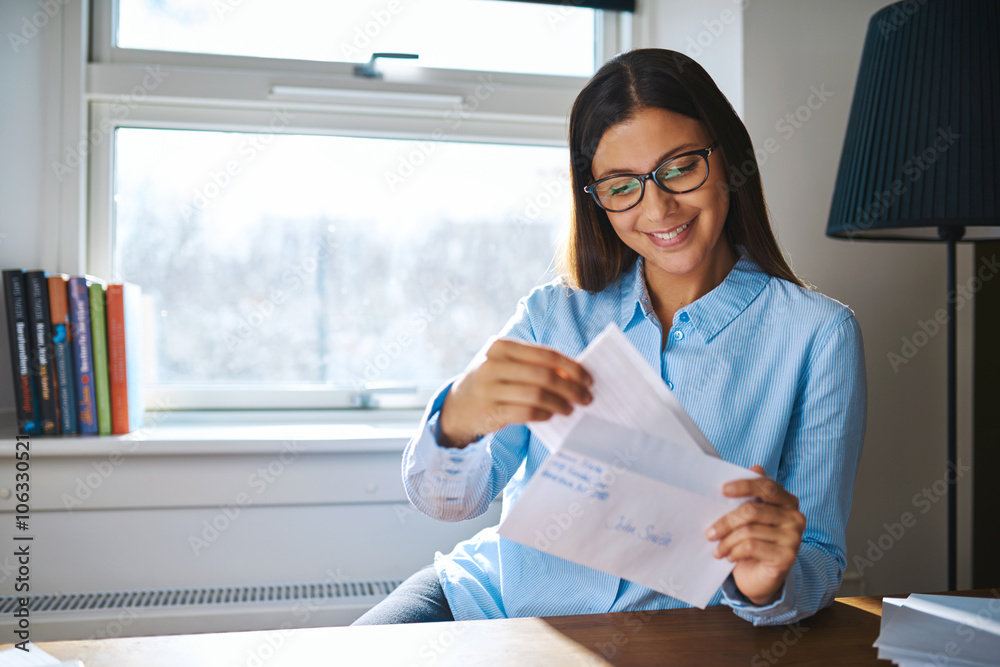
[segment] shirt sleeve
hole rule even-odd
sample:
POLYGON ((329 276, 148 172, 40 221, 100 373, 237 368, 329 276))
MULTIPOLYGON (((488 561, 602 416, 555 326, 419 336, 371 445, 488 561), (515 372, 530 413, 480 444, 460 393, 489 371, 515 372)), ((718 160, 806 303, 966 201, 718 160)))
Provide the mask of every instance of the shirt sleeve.
POLYGON ((860 329, 854 316, 849 314, 814 349, 801 380, 784 444, 776 481, 799 499, 800 509, 807 521, 799 553, 778 600, 766 606, 757 606, 739 592, 731 575, 723 586, 723 602, 732 607, 737 615, 758 625, 788 624, 809 616, 832 603, 846 567, 846 526, 850 511, 855 477, 864 437, 867 412, 867 395, 864 350, 860 329))
MULTIPOLYGON (((520 466, 527 453, 530 432, 524 424, 509 425, 461 449, 444 447, 438 444, 437 430, 441 409, 454 381, 439 390, 426 409, 416 436, 411 439, 403 452, 402 471, 405 491, 412 504, 423 513, 438 520, 455 521, 473 518, 484 514, 520 466)), ((497 336, 535 343, 530 316, 532 304, 538 301, 538 290, 520 301, 516 312, 497 336)), ((486 351, 491 339, 470 365, 475 364, 486 351)))

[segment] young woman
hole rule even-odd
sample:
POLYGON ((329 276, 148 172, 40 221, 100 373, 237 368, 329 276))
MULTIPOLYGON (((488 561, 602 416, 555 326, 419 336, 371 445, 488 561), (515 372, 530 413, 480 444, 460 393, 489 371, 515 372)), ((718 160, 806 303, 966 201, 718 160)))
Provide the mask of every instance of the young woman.
MULTIPOLYGON (((482 515, 501 491, 506 515, 548 452, 523 424, 570 411, 590 401, 588 370, 573 360, 608 323, 616 323, 669 387, 723 459, 765 475, 726 485, 724 494, 748 501, 709 528, 704 539, 717 542, 715 556, 735 562, 735 570, 712 599, 757 624, 789 623, 832 603, 845 567, 845 532, 866 420, 866 385, 861 334, 851 309, 804 286, 787 265, 771 230, 750 138, 734 110, 704 70, 680 52, 644 48, 616 56, 597 72, 575 101, 569 126, 574 211, 560 280, 538 288, 522 299, 512 319, 463 373, 439 391, 427 408, 420 431, 404 451, 404 483, 415 507, 436 519, 456 521, 482 515)), ((677 599, 499 537, 495 528, 485 529, 413 576, 356 623, 367 624, 611 612, 688 606, 677 599)))

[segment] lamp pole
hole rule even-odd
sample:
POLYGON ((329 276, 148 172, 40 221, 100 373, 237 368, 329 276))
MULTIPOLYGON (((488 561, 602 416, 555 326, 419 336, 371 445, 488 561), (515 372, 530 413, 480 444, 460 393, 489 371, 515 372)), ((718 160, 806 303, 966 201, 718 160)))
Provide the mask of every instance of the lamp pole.
POLYGON ((939 237, 947 242, 947 309, 948 313, 947 330, 947 461, 945 479, 948 485, 947 510, 948 535, 947 542, 947 590, 957 590, 957 456, 956 346, 957 333, 956 320, 957 311, 956 302, 956 244, 964 235, 965 230, 963 226, 940 226, 938 229, 939 237))

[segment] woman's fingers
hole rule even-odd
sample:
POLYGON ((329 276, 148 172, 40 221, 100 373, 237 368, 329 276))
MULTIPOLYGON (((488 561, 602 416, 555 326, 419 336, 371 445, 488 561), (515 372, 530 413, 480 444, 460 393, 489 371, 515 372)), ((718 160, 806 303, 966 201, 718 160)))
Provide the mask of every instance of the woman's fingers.
POLYGON ((752 542, 764 543, 796 552, 801 541, 800 536, 793 531, 773 526, 758 524, 752 524, 739 527, 728 534, 718 544, 713 555, 717 558, 724 558, 730 556, 741 543, 752 542))
POLYGON ((751 501, 743 504, 714 523, 706 533, 709 539, 720 539, 739 528, 751 524, 758 524, 785 527, 801 535, 804 530, 806 521, 805 516, 796 509, 760 502, 751 501))
POLYGON ((557 396, 569 406, 570 402, 582 404, 589 403, 592 399, 590 392, 584 384, 567 378, 560 374, 556 368, 523 363, 497 363, 497 368, 493 369, 494 380, 501 385, 507 385, 518 389, 525 393, 528 400, 532 398, 533 389, 538 388, 544 390, 545 394, 536 394, 540 398, 547 398, 546 394, 557 396))
POLYGON ((494 358, 508 360, 551 369, 568 380, 586 387, 592 385, 593 381, 590 375, 582 365, 555 350, 510 340, 499 339, 493 343, 487 353, 487 359, 494 358))
POLYGON ((787 571, 794 563, 797 553, 798 545, 791 546, 760 540, 744 540, 734 545, 727 553, 723 554, 718 558, 727 558, 731 561, 735 562, 746 559, 750 559, 787 571))
POLYGON ((594 382, 582 365, 552 349, 505 339, 498 339, 489 346, 480 364, 469 370, 454 383, 443 405, 440 424, 445 438, 459 447, 476 439, 477 435, 496 431, 508 424, 547 420, 554 414, 570 414, 574 404, 585 404, 593 400, 588 388, 594 382))
POLYGON ((541 386, 527 384, 500 382, 490 388, 493 404, 498 408, 504 408, 506 414, 518 408, 536 408, 550 414, 571 414, 573 407, 571 401, 564 396, 541 386))
MULTIPOLYGON (((799 500, 771 478, 764 476, 759 478, 730 481, 723 486, 723 493, 728 497, 755 497, 766 503, 798 510, 799 500)), ((763 469, 759 469, 762 474, 763 469)))

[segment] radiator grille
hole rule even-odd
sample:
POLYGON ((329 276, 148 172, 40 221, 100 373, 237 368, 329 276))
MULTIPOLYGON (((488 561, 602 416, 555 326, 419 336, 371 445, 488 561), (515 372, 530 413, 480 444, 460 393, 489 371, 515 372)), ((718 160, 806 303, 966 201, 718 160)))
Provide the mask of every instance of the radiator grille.
MULTIPOLYGON (((163 608, 295 601, 302 600, 369 599, 385 597, 400 584, 400 580, 373 580, 367 581, 209 588, 50 594, 29 597, 29 607, 30 613, 133 608, 163 608)), ((7 615, 18 607, 18 596, 0 598, 0 614, 7 615)))

